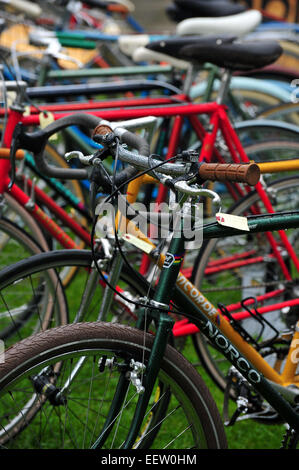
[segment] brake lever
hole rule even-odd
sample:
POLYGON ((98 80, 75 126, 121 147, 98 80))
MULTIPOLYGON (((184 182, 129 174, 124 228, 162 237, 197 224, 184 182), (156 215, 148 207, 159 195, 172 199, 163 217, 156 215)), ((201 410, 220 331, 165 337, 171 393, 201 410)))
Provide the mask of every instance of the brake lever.
POLYGON ((71 162, 69 161, 75 158, 78 158, 82 164, 87 165, 91 165, 92 163, 92 159, 94 159, 94 155, 85 155, 80 151, 69 151, 71 152, 67 152, 64 156, 67 162, 71 162))
POLYGON ((215 192, 211 190, 205 188, 193 186, 188 185, 186 181, 179 181, 174 183, 174 188, 179 191, 191 196, 196 197, 206 196, 207 197, 212 198, 212 202, 219 205, 220 207, 221 200, 219 195, 215 192))
POLYGON ((83 165, 90 166, 99 166, 104 159, 108 157, 107 156, 111 155, 111 153, 108 149, 102 148, 97 150, 94 154, 89 155, 85 155, 80 151, 71 151, 65 154, 64 157, 66 160, 68 162, 74 158, 78 158, 83 165))

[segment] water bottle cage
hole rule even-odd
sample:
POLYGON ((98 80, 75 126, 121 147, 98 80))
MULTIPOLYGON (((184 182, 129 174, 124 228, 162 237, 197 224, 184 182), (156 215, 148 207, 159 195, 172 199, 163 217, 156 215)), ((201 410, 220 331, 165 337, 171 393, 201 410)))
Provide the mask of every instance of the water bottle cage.
POLYGON ((255 297, 247 297, 241 301, 241 306, 249 313, 250 317, 254 319, 260 326, 260 331, 256 338, 249 334, 243 326, 242 326, 240 321, 236 321, 226 307, 222 304, 218 304, 218 308, 221 310, 222 314, 228 318, 230 323, 233 327, 242 337, 246 341, 253 345, 258 351, 263 348, 271 346, 279 336, 279 331, 266 319, 264 315, 260 314, 257 307, 257 302, 255 297), (274 333, 272 337, 259 343, 266 326, 268 326, 274 333), (247 304, 246 306, 247 301, 252 304, 252 308, 247 304))

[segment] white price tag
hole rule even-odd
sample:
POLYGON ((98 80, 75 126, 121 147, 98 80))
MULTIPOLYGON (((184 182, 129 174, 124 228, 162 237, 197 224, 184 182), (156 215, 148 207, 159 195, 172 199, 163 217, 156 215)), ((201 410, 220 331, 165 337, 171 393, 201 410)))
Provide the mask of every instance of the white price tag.
POLYGON ((26 106, 25 109, 24 114, 23 112, 23 116, 30 116, 31 113, 30 106, 26 106))
POLYGON ((238 216, 230 214, 226 214, 222 213, 218 212, 220 213, 216 213, 216 219, 219 224, 225 226, 229 227, 234 228, 241 231, 249 231, 248 222, 246 217, 238 216))

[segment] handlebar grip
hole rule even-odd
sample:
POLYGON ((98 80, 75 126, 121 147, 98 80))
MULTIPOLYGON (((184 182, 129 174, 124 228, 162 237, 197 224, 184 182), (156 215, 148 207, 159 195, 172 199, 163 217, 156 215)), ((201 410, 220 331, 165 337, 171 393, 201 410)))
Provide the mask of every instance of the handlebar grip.
POLYGON ((202 163, 199 169, 199 174, 200 178, 204 180, 215 181, 219 181, 240 182, 245 183, 251 186, 255 186, 259 182, 260 174, 260 170, 258 165, 254 163, 244 164, 234 164, 202 163))

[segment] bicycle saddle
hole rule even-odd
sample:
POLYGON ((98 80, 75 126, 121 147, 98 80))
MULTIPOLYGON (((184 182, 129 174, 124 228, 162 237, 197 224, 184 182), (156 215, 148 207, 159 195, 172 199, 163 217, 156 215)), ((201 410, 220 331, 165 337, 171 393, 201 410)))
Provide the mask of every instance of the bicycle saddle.
POLYGON ((226 0, 174 0, 174 3, 167 6, 166 8, 166 12, 171 20, 175 22, 179 22, 183 20, 188 18, 199 17, 218 17, 232 15, 240 13, 246 10, 246 7, 241 5, 232 3, 226 0))
MULTIPOLYGON (((176 33, 180 36, 214 35, 233 34, 237 37, 243 36, 255 30, 262 20, 262 16, 260 12, 256 10, 250 10, 236 15, 235 15, 218 18, 194 18, 183 21, 177 25, 176 33)), ((153 35, 150 36, 146 34, 129 34, 119 36, 118 40, 118 44, 123 53, 132 57, 137 48, 144 47, 152 41, 164 40, 164 36, 167 40, 169 37, 163 35, 154 37, 153 35)), ((155 57, 148 57, 148 51, 143 50, 146 57, 137 59, 136 57, 134 58, 138 61, 155 60, 155 57)), ((138 54, 142 54, 140 50, 138 54)))
POLYGON ((247 71, 259 68, 261 68, 274 62, 279 58, 283 51, 281 46, 276 42, 270 41, 236 42, 228 43, 223 41, 220 45, 215 41, 206 48, 199 44, 193 44, 182 47, 179 52, 182 57, 193 62, 202 63, 209 62, 224 68, 235 71, 247 71))
POLYGON ((235 37, 231 36, 202 36, 198 37, 186 37, 169 39, 148 44, 146 48, 160 54, 171 56, 184 61, 199 63, 204 63, 209 62, 218 66, 232 70, 246 71, 265 66, 275 62, 283 52, 282 48, 277 42, 271 41, 255 41, 250 42, 244 41, 235 41, 235 37))
POLYGON ((166 38, 158 41, 151 42, 146 45, 146 48, 154 52, 165 54, 179 59, 183 57, 180 52, 182 48, 189 46, 193 46, 197 45, 204 49, 208 49, 212 45, 217 44, 221 42, 221 44, 232 43, 236 38, 235 36, 223 35, 215 35, 211 36, 188 36, 184 37, 176 36, 170 38, 166 38))

